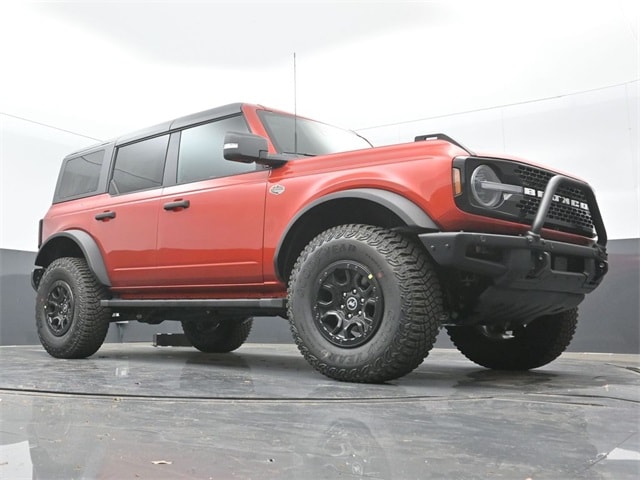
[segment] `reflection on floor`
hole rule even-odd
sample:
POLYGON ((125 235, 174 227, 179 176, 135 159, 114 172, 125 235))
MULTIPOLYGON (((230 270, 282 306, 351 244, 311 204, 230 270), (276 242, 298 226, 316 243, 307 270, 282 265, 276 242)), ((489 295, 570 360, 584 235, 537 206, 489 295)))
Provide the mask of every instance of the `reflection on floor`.
POLYGON ((334 382, 310 369, 293 345, 246 345, 231 355, 204 354, 189 348, 154 348, 145 344, 110 344, 88 360, 54 360, 39 347, 0 347, 0 478, 72 479, 76 478, 153 479, 171 478, 226 479, 315 479, 356 478, 379 479, 475 478, 526 479, 633 479, 640 478, 640 355, 566 354, 545 368, 525 373, 494 372, 477 367, 453 350, 435 350, 416 372, 384 385, 363 385, 334 382))

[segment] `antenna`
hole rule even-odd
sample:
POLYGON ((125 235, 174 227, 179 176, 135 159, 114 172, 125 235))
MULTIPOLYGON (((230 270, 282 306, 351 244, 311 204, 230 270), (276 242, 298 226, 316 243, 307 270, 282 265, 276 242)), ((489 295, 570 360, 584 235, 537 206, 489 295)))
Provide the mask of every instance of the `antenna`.
POLYGON ((297 149, 297 119, 297 81, 296 58, 296 52, 293 52, 293 69, 294 91, 294 153, 298 154, 297 149))

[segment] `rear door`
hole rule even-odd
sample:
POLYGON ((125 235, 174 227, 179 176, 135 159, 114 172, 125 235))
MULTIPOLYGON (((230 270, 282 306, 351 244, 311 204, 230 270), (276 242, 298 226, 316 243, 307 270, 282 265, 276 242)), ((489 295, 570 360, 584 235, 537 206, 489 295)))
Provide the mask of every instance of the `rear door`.
POLYGON ((207 286, 261 284, 263 280, 262 261, 265 192, 268 170, 255 164, 243 164, 223 159, 223 142, 226 131, 248 132, 247 124, 241 115, 218 119, 174 133, 180 137, 175 154, 175 185, 164 188, 158 219, 158 268, 156 273, 163 284, 169 286, 207 286))
POLYGON ((114 166, 110 177, 108 194, 95 199, 87 213, 91 218, 91 234, 99 243, 112 284, 113 288, 124 287, 152 286, 157 284, 157 278, 154 273, 157 261, 156 246, 158 212, 161 201, 163 175, 169 135, 162 135, 117 147, 114 166))

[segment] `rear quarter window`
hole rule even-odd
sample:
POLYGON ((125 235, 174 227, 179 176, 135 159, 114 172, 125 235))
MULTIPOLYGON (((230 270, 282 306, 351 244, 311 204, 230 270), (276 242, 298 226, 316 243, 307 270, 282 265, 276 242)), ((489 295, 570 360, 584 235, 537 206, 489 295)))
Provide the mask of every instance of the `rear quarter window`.
POLYGON ((97 190, 99 182, 101 169, 104 161, 105 153, 104 149, 87 154, 76 156, 69 159, 64 163, 56 197, 60 201, 92 194, 97 190))

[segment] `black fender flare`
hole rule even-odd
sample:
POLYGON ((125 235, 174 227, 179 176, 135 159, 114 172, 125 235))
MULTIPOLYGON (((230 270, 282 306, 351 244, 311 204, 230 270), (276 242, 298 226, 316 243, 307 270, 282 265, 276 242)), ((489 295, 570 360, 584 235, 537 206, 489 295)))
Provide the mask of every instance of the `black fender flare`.
POLYGON ((373 188, 360 188, 340 191, 323 196, 304 206, 289 222, 277 246, 274 257, 274 263, 275 271, 278 272, 278 262, 284 242, 293 227, 307 212, 320 205, 327 202, 338 199, 351 199, 355 198, 370 201, 386 208, 400 218, 407 226, 426 231, 441 231, 440 227, 436 224, 426 212, 412 201, 401 195, 391 191, 373 188))
POLYGON ((111 287, 111 283, 107 271, 101 252, 96 242, 89 234, 81 230, 73 229, 57 233, 48 238, 44 244, 40 248, 35 260, 35 265, 45 265, 46 261, 48 247, 58 239, 65 238, 74 242, 82 252, 90 269, 94 274, 100 283, 107 287, 111 287))

